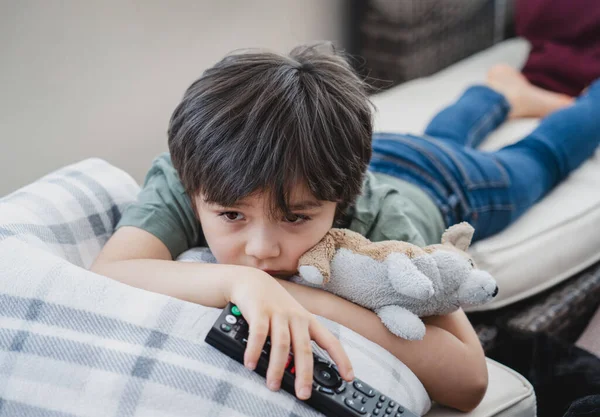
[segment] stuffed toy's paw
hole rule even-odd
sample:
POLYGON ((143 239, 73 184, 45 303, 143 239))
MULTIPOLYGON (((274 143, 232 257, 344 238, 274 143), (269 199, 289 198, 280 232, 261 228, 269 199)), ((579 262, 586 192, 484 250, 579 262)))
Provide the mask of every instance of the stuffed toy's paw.
POLYGON ((408 340, 421 340, 424 338, 426 330, 425 325, 420 318, 413 313, 406 309, 397 305, 390 305, 388 306, 384 306, 377 310, 376 312, 384 324, 391 333, 408 340))

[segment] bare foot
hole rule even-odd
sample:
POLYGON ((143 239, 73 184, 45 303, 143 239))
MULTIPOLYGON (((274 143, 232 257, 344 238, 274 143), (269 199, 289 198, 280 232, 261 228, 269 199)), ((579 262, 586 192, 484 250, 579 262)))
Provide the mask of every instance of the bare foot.
POLYGON ((488 86, 504 95, 511 106, 511 110, 508 118, 543 117, 555 111, 573 104, 574 98, 570 96, 549 91, 533 85, 517 70, 505 64, 500 64, 493 67, 488 71, 487 78, 488 86))

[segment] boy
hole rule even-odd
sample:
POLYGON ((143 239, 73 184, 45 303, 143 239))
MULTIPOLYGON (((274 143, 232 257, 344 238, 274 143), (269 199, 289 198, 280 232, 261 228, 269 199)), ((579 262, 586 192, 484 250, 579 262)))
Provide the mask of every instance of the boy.
MULTIPOLYGON (((487 372, 484 354, 474 331, 462 310, 446 316, 424 318, 428 330, 423 341, 409 342, 391 335, 374 313, 324 291, 297 285, 284 280, 296 271, 298 258, 317 243, 332 226, 348 227, 374 240, 397 239, 422 244, 438 242, 444 227, 464 218, 477 224, 475 202, 484 196, 463 188, 472 185, 468 177, 455 180, 460 171, 446 152, 438 156, 450 169, 442 176, 438 161, 422 157, 430 152, 428 139, 384 136, 375 141, 377 153, 372 157, 372 110, 363 84, 343 58, 315 47, 298 47, 288 56, 260 52, 230 55, 205 72, 188 90, 173 114, 168 131, 170 154, 157 158, 147 176, 137 204, 130 206, 91 270, 129 284, 209 306, 222 307, 230 300, 238 305, 251 325, 244 362, 252 370, 268 333, 273 345, 267 377, 268 387, 278 390, 290 344, 296 355, 296 395, 303 400, 310 396, 312 377, 311 338, 328 350, 345 380, 353 379, 351 364, 336 338, 321 326, 313 314, 324 316, 356 331, 395 354, 419 377, 433 400, 466 412, 478 405, 487 389, 487 372), (183 251, 195 245, 208 245, 220 264, 194 264, 171 262, 183 251), (415 152, 414 144, 425 149, 414 161, 405 161, 415 152), (369 162, 374 172, 365 173, 369 162)), ((466 105, 483 98, 505 116, 512 107, 513 116, 530 109, 520 97, 509 98, 489 89, 472 91, 466 105)), ((485 233, 490 233, 509 222, 503 211, 497 220, 482 209, 485 233)), ((438 121, 456 115, 460 107, 438 115, 438 121)), ((476 143, 486 131, 478 129, 478 136, 466 135, 476 143)), ((459 129, 471 128, 474 123, 464 119, 459 129)), ((504 186, 505 198, 512 197, 512 186, 504 186)), ((437 123, 439 134, 458 131, 441 132, 446 123, 437 123)), ((499 124, 503 116, 496 111, 494 122, 499 124)), ((484 127, 491 131, 493 123, 488 122, 484 127)))

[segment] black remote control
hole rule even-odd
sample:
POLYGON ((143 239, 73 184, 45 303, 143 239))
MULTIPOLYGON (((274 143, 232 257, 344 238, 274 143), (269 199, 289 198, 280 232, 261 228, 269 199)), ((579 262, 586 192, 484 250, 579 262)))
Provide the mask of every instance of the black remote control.
MULTIPOLYGON (((338 372, 336 366, 324 358, 314 353, 313 389, 311 397, 305 402, 327 416, 338 417, 370 417, 374 416, 391 417, 417 417, 416 415, 362 381, 357 378, 351 383, 344 381, 338 372)), ((232 358, 243 364, 244 351, 246 347, 249 327, 238 308, 230 302, 224 310, 207 335, 206 342, 232 358)), ((295 378, 295 371, 293 353, 290 353, 280 387, 295 396, 294 382, 295 378)), ((268 337, 255 370, 259 374, 265 378, 267 372, 270 349, 270 341, 268 337)))

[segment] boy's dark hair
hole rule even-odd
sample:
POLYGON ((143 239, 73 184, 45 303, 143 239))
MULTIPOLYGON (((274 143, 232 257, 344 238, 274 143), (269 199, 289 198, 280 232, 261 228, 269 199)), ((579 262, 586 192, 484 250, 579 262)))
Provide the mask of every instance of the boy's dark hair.
POLYGON ((272 201, 269 215, 289 215, 289 192, 298 181, 303 181, 317 199, 338 202, 337 220, 360 193, 363 179, 371 154, 372 110, 364 82, 358 78, 346 60, 329 44, 298 46, 287 56, 269 52, 249 51, 229 55, 208 70, 189 87, 172 116, 168 131, 168 140, 172 161, 190 198, 202 192, 206 201, 230 207, 239 200, 254 193, 266 192, 272 201))

